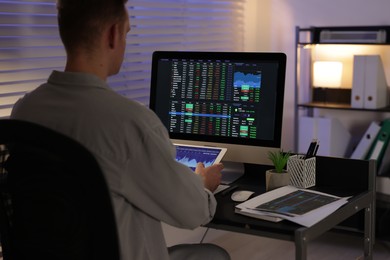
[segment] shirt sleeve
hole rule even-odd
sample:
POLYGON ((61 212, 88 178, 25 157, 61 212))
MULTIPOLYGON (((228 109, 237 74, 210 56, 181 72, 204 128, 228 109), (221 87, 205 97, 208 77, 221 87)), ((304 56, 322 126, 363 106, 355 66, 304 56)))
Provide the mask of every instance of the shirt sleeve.
POLYGON ((205 189, 200 176, 194 173, 191 169, 175 160, 175 149, 170 140, 164 127, 161 125, 146 134, 140 142, 132 145, 136 145, 139 147, 134 147, 136 151, 141 151, 133 158, 129 158, 125 166, 125 175, 122 189, 127 200, 142 211, 154 218, 176 227, 183 228, 192 229, 209 222, 215 213, 216 203, 214 196, 209 190, 205 189))

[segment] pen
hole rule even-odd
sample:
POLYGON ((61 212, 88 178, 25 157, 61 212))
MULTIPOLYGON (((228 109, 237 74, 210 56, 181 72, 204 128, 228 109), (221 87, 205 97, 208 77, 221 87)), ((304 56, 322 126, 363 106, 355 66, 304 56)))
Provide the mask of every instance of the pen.
POLYGON ((306 158, 312 157, 316 146, 317 144, 317 143, 316 139, 313 139, 313 140, 310 144, 305 157, 306 158))
POLYGON ((316 156, 319 146, 319 140, 316 144, 313 154, 313 156, 316 156))
POLYGON ((236 185, 232 185, 234 186, 230 186, 230 187, 226 189, 221 192, 221 195, 224 196, 230 192, 236 189, 237 188, 239 187, 236 185))

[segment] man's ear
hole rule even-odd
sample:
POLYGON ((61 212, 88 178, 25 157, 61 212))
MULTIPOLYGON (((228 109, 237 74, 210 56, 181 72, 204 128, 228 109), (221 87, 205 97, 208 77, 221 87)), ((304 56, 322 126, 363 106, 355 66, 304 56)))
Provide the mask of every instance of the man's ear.
POLYGON ((119 26, 116 22, 109 27, 109 36, 108 34, 109 45, 110 49, 114 49, 116 46, 119 34, 119 26))

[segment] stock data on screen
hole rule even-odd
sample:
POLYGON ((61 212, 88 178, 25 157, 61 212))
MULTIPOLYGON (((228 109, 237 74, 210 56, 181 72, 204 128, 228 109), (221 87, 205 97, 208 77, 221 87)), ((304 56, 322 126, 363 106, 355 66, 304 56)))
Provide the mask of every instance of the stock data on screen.
POLYGON ((170 132, 227 136, 247 138, 256 138, 257 135, 256 114, 261 98, 262 76, 261 68, 253 64, 238 64, 215 62, 206 63, 196 62, 179 62, 172 62, 172 81, 170 95, 170 121, 169 128, 170 132))
POLYGON ((177 146, 176 149, 176 161, 188 166, 189 167, 194 171, 198 162, 202 162, 206 168, 207 167, 213 165, 213 164, 219 153, 219 150, 214 149, 202 148, 187 147, 181 146, 177 146))

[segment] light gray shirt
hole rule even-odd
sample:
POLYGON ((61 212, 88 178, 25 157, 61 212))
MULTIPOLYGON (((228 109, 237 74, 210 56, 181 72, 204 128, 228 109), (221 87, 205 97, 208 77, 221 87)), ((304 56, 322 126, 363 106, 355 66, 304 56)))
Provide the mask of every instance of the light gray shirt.
POLYGON ((17 102, 12 111, 11 118, 26 120, 46 126, 74 138, 90 150, 97 159, 104 173, 110 189, 116 217, 120 243, 122 259, 169 259, 160 221, 181 228, 193 229, 210 221, 215 212, 216 202, 211 192, 204 188, 200 177, 185 166, 176 162, 174 158, 175 150, 169 139, 166 129, 155 114, 145 106, 121 96, 110 89, 106 83, 94 75, 86 74, 54 71, 46 82, 17 102))

